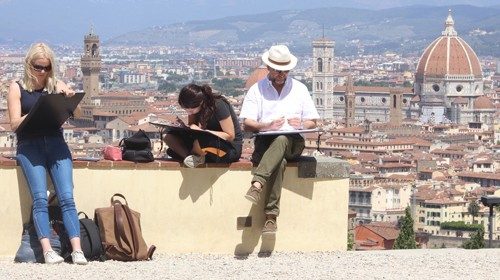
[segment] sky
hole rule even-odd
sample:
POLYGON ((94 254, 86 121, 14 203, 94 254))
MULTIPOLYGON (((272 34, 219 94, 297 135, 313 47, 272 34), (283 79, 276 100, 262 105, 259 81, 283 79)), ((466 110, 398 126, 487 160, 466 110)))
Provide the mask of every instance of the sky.
POLYGON ((382 9, 400 6, 417 5, 432 5, 441 6, 463 4, 471 4, 477 6, 500 5, 500 0, 436 0, 430 1, 412 0, 284 0, 0 0, 0 43, 20 41, 26 42, 41 41, 46 41, 54 43, 80 43, 84 34, 88 33, 92 25, 103 41, 128 32, 145 29, 149 27, 189 21, 221 18, 229 16, 244 15, 294 9, 300 10, 323 7, 333 7, 338 6, 371 9, 382 9))

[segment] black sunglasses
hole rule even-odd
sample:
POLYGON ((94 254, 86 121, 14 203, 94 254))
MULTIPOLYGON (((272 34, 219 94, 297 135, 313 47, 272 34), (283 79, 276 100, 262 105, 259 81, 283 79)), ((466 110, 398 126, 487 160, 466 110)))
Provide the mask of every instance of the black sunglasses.
POLYGON ((43 72, 41 71, 48 72, 52 70, 51 65, 45 66, 34 64, 32 64, 33 69, 37 72, 43 72))
POLYGON ((289 73, 290 70, 277 70, 271 67, 270 68, 271 70, 277 73, 289 73))

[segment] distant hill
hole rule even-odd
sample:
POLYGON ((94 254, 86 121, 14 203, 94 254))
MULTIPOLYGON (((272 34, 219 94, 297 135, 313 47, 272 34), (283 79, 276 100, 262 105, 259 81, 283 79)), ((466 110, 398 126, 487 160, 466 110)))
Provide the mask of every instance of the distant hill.
POLYGON ((162 45, 181 46, 189 44, 200 46, 229 44, 250 46, 257 44, 266 46, 275 43, 287 43, 300 52, 310 52, 311 41, 322 36, 336 40, 336 55, 348 55, 358 53, 357 40, 361 40, 365 46, 364 53, 379 53, 385 51, 395 51, 403 53, 419 53, 444 30, 444 23, 450 7, 458 35, 468 42, 479 55, 500 56, 500 6, 482 7, 463 5, 445 7, 413 6, 376 10, 349 8, 327 8, 303 10, 286 10, 261 14, 227 17, 213 20, 193 21, 153 27, 120 35, 104 42, 111 45, 162 45))

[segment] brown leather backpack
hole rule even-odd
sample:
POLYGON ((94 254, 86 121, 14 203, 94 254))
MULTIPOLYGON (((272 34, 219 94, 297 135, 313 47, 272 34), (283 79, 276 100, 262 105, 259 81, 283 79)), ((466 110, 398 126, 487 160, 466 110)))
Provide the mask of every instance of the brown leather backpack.
POLYGON ((140 219, 140 213, 130 209, 126 200, 122 194, 116 193, 111 198, 111 206, 102 208, 95 209, 95 220, 99 228, 101 239, 105 252, 106 258, 121 261, 151 260, 156 247, 153 245, 148 249, 141 232, 140 219), (124 200, 124 204, 114 197, 119 197, 124 200))

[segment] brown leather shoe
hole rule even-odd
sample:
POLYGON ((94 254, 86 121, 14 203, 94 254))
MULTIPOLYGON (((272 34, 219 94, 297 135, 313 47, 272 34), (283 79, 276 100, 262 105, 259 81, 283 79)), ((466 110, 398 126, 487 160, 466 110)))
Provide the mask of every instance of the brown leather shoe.
POLYGON ((265 235, 271 235, 276 234, 277 230, 277 223, 276 218, 266 218, 266 221, 262 230, 262 234, 265 235))
POLYGON ((257 204, 260 199, 260 193, 262 190, 262 188, 259 189, 252 184, 245 196, 245 198, 246 198, 254 204, 257 204))

